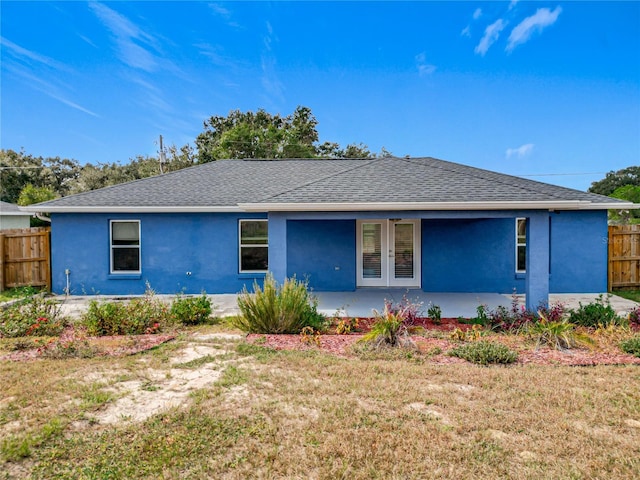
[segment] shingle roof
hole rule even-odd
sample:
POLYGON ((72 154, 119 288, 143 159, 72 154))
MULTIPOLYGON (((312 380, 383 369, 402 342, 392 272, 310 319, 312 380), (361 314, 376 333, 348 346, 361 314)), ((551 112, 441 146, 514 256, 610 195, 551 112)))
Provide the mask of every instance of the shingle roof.
POLYGON ((250 204, 259 209, 259 204, 332 204, 355 203, 361 204, 410 203, 444 204, 450 202, 551 202, 566 201, 587 202, 594 208, 620 202, 611 198, 431 158, 406 158, 386 157, 373 159, 303 159, 281 160, 221 160, 162 175, 61 198, 38 205, 45 211, 83 210, 133 207, 148 208, 187 208, 236 207, 240 204, 250 204))
POLYGON ((21 211, 17 205, 8 202, 0 201, 0 214, 6 215, 19 216, 19 215, 26 216, 30 216, 31 214, 25 211, 21 211))

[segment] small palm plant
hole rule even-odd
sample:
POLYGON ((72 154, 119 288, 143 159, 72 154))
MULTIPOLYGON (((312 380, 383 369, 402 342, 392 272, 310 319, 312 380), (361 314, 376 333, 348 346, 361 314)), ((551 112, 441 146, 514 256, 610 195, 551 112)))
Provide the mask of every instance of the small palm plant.
POLYGON ((532 323, 527 329, 527 333, 536 341, 536 348, 542 346, 547 346, 559 350, 571 349, 571 348, 593 344, 593 340, 587 335, 576 330, 576 326, 565 318, 561 318, 557 320, 549 320, 543 311, 538 311, 539 320, 532 323))
POLYGON ((363 336, 362 341, 371 343, 374 348, 378 348, 387 346, 392 347, 415 347, 415 343, 411 340, 406 323, 406 319, 402 317, 402 312, 394 311, 390 302, 385 302, 385 306, 382 313, 375 312, 376 316, 376 320, 369 331, 363 336))

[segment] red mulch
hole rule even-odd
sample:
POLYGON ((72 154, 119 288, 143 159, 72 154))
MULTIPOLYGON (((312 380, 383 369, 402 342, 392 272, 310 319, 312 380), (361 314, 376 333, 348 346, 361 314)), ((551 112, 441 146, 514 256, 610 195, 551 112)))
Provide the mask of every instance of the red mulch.
MULTIPOLYGON (((518 353, 517 364, 585 366, 602 365, 640 365, 640 358, 624 353, 618 349, 575 349, 560 351, 545 347, 536 348, 526 344, 522 337, 497 334, 484 339, 503 343, 518 353)), ((319 346, 312 342, 305 342, 300 335, 286 334, 247 334, 247 341, 278 350, 319 350, 342 357, 354 357, 351 347, 363 336, 362 331, 368 330, 374 319, 360 318, 358 322, 360 332, 343 335, 323 334, 319 336, 319 346)), ((446 338, 433 338, 416 335, 411 337, 421 352, 429 355, 429 362, 441 364, 467 363, 462 359, 446 355, 447 351, 460 343, 446 338), (434 355, 437 349, 442 352, 434 355)), ((471 329, 473 325, 461 323, 455 318, 444 319, 438 324, 434 324, 428 319, 418 319, 412 326, 446 332, 450 332, 457 328, 464 331, 471 329)))
MULTIPOLYGON (((136 354, 153 348, 161 344, 174 339, 176 335, 166 334, 146 334, 142 335, 87 337, 75 331, 72 327, 68 327, 58 339, 49 344, 45 348, 52 348, 57 343, 69 342, 74 340, 87 341, 91 347, 95 348, 95 356, 100 356, 119 357, 136 354)), ((0 356, 0 360, 5 360, 20 361, 31 360, 43 357, 43 348, 33 348, 35 349, 19 350, 0 356)))

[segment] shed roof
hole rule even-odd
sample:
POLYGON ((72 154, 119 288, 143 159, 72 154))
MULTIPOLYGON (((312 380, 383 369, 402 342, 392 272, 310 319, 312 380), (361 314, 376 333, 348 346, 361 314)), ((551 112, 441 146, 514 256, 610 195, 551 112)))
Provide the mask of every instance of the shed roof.
POLYGON ((54 212, 91 211, 224 211, 244 210, 261 211, 286 210, 381 210, 546 208, 569 209, 591 209, 626 208, 633 204, 603 196, 427 157, 419 158, 385 157, 369 159, 221 160, 161 175, 61 198, 30 207, 34 210, 54 212))

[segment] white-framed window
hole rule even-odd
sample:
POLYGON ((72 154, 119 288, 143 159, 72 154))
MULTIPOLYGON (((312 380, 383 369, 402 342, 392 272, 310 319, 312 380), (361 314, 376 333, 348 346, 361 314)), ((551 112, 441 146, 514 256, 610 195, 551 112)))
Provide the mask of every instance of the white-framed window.
POLYGON ((527 224, 527 218, 516 218, 516 272, 521 273, 526 273, 526 250, 527 240, 526 236, 527 224))
POLYGON ((110 273, 140 273, 141 269, 140 252, 140 220, 110 220, 110 273))
POLYGON ((239 220, 239 272, 266 272, 268 269, 268 221, 265 219, 254 219, 250 220, 239 220))

